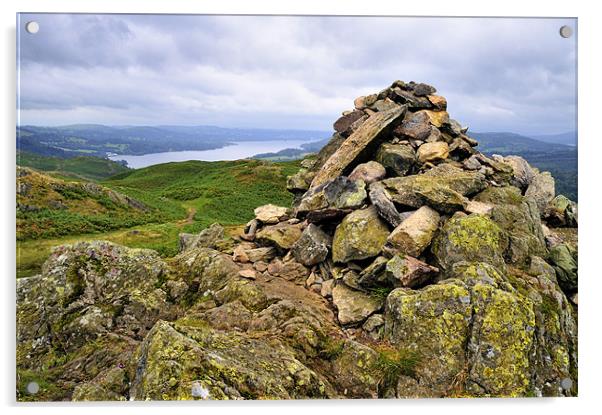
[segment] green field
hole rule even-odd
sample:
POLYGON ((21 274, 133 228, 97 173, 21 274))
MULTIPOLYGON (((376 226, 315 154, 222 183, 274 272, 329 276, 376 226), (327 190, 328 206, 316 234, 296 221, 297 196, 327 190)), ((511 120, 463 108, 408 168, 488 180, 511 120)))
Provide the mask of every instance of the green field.
POLYGON ((179 232, 198 232, 216 221, 226 226, 242 225, 254 217, 253 209, 261 204, 272 203, 285 206, 290 205, 292 197, 286 190, 286 177, 296 172, 299 167, 298 162, 273 163, 256 160, 241 160, 239 161, 209 162, 193 161, 152 166, 137 170, 129 170, 98 183, 103 186, 140 201, 152 209, 138 225, 132 226, 125 220, 126 211, 122 211, 111 220, 111 212, 101 214, 113 228, 94 232, 65 232, 65 229, 80 229, 76 226, 81 220, 104 223, 98 219, 98 210, 86 211, 79 207, 77 212, 58 211, 46 223, 56 235, 42 238, 32 238, 22 237, 17 243, 17 277, 25 277, 37 273, 53 246, 84 240, 105 239, 128 246, 154 249, 164 256, 173 256, 177 251, 177 237, 179 232))

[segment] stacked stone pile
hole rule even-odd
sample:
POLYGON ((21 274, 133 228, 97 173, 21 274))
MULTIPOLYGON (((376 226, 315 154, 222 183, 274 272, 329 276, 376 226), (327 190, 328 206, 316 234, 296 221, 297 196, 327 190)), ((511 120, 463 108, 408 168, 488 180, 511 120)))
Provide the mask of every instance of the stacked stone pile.
POLYGON ((478 143, 448 114, 446 100, 430 85, 397 81, 377 94, 357 98, 352 111, 345 111, 334 124, 335 135, 319 153, 302 161, 303 168, 288 180, 288 189, 295 195, 293 207, 259 206, 242 235, 229 235, 218 223, 196 235, 180 234, 180 255, 164 261, 153 251, 131 249, 104 242, 91 242, 57 248, 45 264, 41 275, 18 281, 18 382, 33 374, 56 386, 46 398, 85 400, 144 399, 247 399, 505 396, 575 396, 577 392, 577 204, 555 193, 553 176, 532 167, 521 157, 486 156, 477 150, 478 143))

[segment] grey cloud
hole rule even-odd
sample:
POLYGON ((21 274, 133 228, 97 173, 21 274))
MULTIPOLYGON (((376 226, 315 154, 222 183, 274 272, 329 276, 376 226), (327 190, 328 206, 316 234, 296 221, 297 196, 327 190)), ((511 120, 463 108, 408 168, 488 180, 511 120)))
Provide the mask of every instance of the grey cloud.
POLYGON ((59 124, 74 122, 92 122, 123 123, 218 124, 228 126, 283 127, 328 129, 340 111, 350 106, 355 96, 384 88, 394 79, 415 80, 431 83, 449 100, 451 115, 476 130, 501 130, 528 133, 555 133, 575 128, 575 39, 563 39, 557 34, 561 24, 576 25, 576 21, 559 19, 483 19, 228 16, 86 15, 25 15, 22 20, 39 20, 41 29, 38 35, 21 34, 21 118, 24 123, 59 124))

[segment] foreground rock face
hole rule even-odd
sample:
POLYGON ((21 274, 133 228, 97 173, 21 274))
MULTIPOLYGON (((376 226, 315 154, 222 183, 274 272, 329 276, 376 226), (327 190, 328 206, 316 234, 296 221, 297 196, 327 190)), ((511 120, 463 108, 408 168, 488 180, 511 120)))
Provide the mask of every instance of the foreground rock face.
POLYGON ((41 275, 17 281, 17 392, 19 400, 149 400, 461 397, 577 396, 577 349, 578 253, 576 241, 577 204, 554 192, 553 178, 518 157, 485 156, 475 149, 478 143, 447 112, 447 102, 429 85, 397 81, 381 92, 355 100, 354 107, 335 122, 333 139, 314 157, 304 159, 301 170, 287 182, 296 199, 291 209, 270 205, 258 207, 242 235, 228 235, 218 223, 196 235, 181 234, 179 255, 163 260, 154 251, 138 250, 99 241, 55 248, 41 275), (43 386, 39 395, 27 395, 25 386, 33 380, 43 386))

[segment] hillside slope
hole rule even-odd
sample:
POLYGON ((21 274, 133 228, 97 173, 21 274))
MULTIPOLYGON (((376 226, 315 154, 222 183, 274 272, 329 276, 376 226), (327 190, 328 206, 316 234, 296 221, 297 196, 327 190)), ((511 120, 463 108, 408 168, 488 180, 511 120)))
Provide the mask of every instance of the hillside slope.
POLYGON ((46 175, 27 168, 17 168, 17 240, 37 239, 75 234, 98 232, 133 226, 154 221, 165 220, 165 210, 159 210, 136 199, 91 182, 68 181, 46 175))

